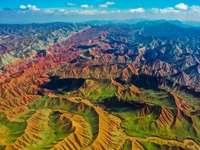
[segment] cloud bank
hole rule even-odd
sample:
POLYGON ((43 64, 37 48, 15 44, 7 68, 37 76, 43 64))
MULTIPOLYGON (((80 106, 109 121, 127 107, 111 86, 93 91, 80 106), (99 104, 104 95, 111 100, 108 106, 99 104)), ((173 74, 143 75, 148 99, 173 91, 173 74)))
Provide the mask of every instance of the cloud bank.
POLYGON ((92 5, 84 4, 80 6, 82 7, 80 8, 92 8, 93 6, 92 5))
POLYGON ((116 3, 112 2, 108 2, 110 1, 106 2, 105 4, 99 4, 99 7, 102 8, 106 8, 111 5, 113 5, 116 3))
POLYGON ((19 5, 17 9, 5 8, 0 8, 0 22, 12 22, 10 21, 16 22, 15 19, 21 20, 20 22, 32 19, 32 22, 41 22, 47 19, 52 22, 53 21, 63 21, 72 22, 72 21, 76 22, 90 20, 98 20, 129 19, 134 18, 157 19, 181 20, 187 20, 200 21, 200 6, 194 5, 188 5, 184 3, 179 3, 175 5, 164 8, 145 8, 141 7, 137 8, 123 9, 118 8, 116 3, 113 1, 108 1, 102 4, 92 5, 86 3, 80 4, 71 3, 71 2, 66 3, 66 7, 62 8, 40 8, 33 4, 23 4, 19 5), (12 20, 9 18, 15 18, 12 20))
POLYGON ((76 4, 72 3, 67 3, 68 6, 76 6, 76 4))

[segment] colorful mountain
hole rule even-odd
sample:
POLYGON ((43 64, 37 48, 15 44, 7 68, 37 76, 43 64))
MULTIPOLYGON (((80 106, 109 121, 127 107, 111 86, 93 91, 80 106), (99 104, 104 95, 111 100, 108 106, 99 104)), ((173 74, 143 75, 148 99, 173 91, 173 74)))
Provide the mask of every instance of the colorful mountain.
POLYGON ((199 80, 200 72, 200 59, 199 55, 200 43, 199 28, 185 28, 166 22, 151 24, 150 26, 143 22, 135 25, 127 24, 98 25, 84 24, 56 23, 19 25, 0 25, 0 141, 0 149, 14 149, 18 150, 25 149, 65 149, 74 150, 107 149, 140 150, 144 149, 153 150, 164 150, 168 149, 181 150, 200 150, 200 108, 199 104, 200 88, 199 80))

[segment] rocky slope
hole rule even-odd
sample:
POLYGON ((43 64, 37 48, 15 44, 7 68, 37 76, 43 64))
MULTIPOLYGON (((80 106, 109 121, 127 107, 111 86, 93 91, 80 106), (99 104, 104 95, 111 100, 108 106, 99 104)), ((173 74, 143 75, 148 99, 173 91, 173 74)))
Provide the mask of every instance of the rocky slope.
MULTIPOLYGON (((0 149, 70 149, 74 150, 81 149, 160 149, 188 149, 195 150, 200 149, 200 142, 199 93, 200 88, 199 79, 200 69, 199 65, 200 59, 199 55, 200 37, 182 33, 181 37, 177 36, 171 38, 155 34, 149 28, 148 33, 142 28, 137 28, 133 25, 113 25, 95 26, 59 23, 50 24, 14 25, 0 25, 1 38, 0 63, 0 142, 0 149)), ((171 28, 175 25, 163 23, 150 28, 159 26, 160 30, 167 27, 171 28)), ((175 29, 187 30, 181 27, 175 26, 175 29)))
POLYGON ((87 28, 90 26, 86 25, 69 24, 65 23, 50 23, 48 24, 39 24, 17 25, 7 25, 1 24, 0 27, 1 28, 0 33, 0 51, 1 55, 0 60, 0 67, 1 67, 6 64, 8 64, 16 60, 20 59, 24 59, 28 60, 29 58, 33 57, 37 54, 39 50, 45 50, 45 51, 52 45, 67 39, 70 35, 75 33, 85 28, 87 28))

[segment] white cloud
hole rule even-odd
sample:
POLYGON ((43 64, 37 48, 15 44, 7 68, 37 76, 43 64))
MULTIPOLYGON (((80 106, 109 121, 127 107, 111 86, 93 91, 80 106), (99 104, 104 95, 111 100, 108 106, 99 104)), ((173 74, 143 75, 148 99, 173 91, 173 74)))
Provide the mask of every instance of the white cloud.
POLYGON ((198 6, 194 5, 190 7, 191 11, 189 12, 198 13, 200 12, 200 6, 198 6))
POLYGON ((61 12, 65 12, 67 10, 63 9, 60 9, 57 11, 61 12))
POLYGON ((151 11, 154 13, 164 13, 162 14, 167 13, 178 13, 181 11, 176 9, 175 9, 172 7, 166 7, 168 8, 160 9, 156 8, 152 8, 151 11))
POLYGON ((97 14, 97 10, 85 10, 83 11, 77 11, 77 14, 88 15, 93 15, 97 14))
POLYGON ((106 5, 114 5, 116 3, 112 2, 108 2, 110 1, 106 2, 106 5))
POLYGON ((33 6, 29 4, 27 6, 29 9, 33 6))
POLYGON ((94 6, 90 5, 90 7, 88 4, 85 4, 81 5, 81 8, 92 8, 94 6))
POLYGON ((161 11, 157 8, 153 8, 150 10, 154 13, 159 13, 161 11))
POLYGON ((103 15, 116 14, 123 13, 119 10, 107 10, 91 9, 73 9, 69 10, 65 9, 44 9, 40 12, 43 12, 45 14, 64 14, 68 15, 72 14, 83 15, 90 15, 88 16, 95 15, 103 15))
POLYGON ((91 15, 89 16, 94 15, 102 15, 117 14, 118 12, 118 14, 122 12, 119 10, 115 10, 111 11, 107 10, 102 10, 96 9, 90 10, 86 9, 88 10, 69 10, 69 14, 73 14, 86 15, 91 15))
POLYGON ((45 15, 46 14, 50 14, 54 13, 54 10, 46 9, 48 10, 44 10, 45 15))
POLYGON ((27 7, 29 10, 37 11, 41 10, 38 8, 34 5, 32 5, 28 4, 27 7))
POLYGON ((105 8, 109 6, 105 4, 104 4, 100 4, 99 7, 101 8, 105 8))
POLYGON ((160 9, 159 9, 161 13, 179 13, 180 11, 181 10, 177 10, 171 7, 166 7, 168 8, 160 9))
POLYGON ((34 4, 32 7, 32 10, 37 11, 41 10, 38 8, 37 8, 34 4))
POLYGON ((102 8, 106 8, 111 5, 113 5, 116 3, 112 2, 108 2, 110 1, 106 2, 105 4, 100 4, 99 7, 102 8))
POLYGON ((20 5, 20 9, 25 9, 28 8, 24 5, 20 5))
POLYGON ((63 14, 69 14, 69 12, 65 9, 60 9, 57 11, 63 14))
POLYGON ((136 9, 130 9, 129 12, 132 13, 144 13, 146 11, 142 8, 138 8, 136 9))
POLYGON ((188 5, 184 4, 185 3, 182 3, 175 5, 175 8, 178 10, 188 10, 188 5))
POLYGON ((69 10, 69 13, 72 14, 76 14, 89 15, 94 15, 96 11, 97 10, 69 10))
POLYGON ((76 4, 72 3, 67 3, 68 6, 76 6, 76 4))

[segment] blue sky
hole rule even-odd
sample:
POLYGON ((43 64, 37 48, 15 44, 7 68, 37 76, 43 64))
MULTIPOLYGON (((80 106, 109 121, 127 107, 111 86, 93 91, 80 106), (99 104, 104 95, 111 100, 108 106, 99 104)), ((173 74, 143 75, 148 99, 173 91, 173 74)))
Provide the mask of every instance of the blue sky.
POLYGON ((200 21, 200 0, 114 0, 112 1, 98 0, 99 1, 91 0, 44 0, 0 0, 0 23, 21 23, 44 22, 52 22, 56 21, 71 22, 78 22, 90 20, 107 20, 122 19, 141 18, 152 19, 185 20, 200 21))

